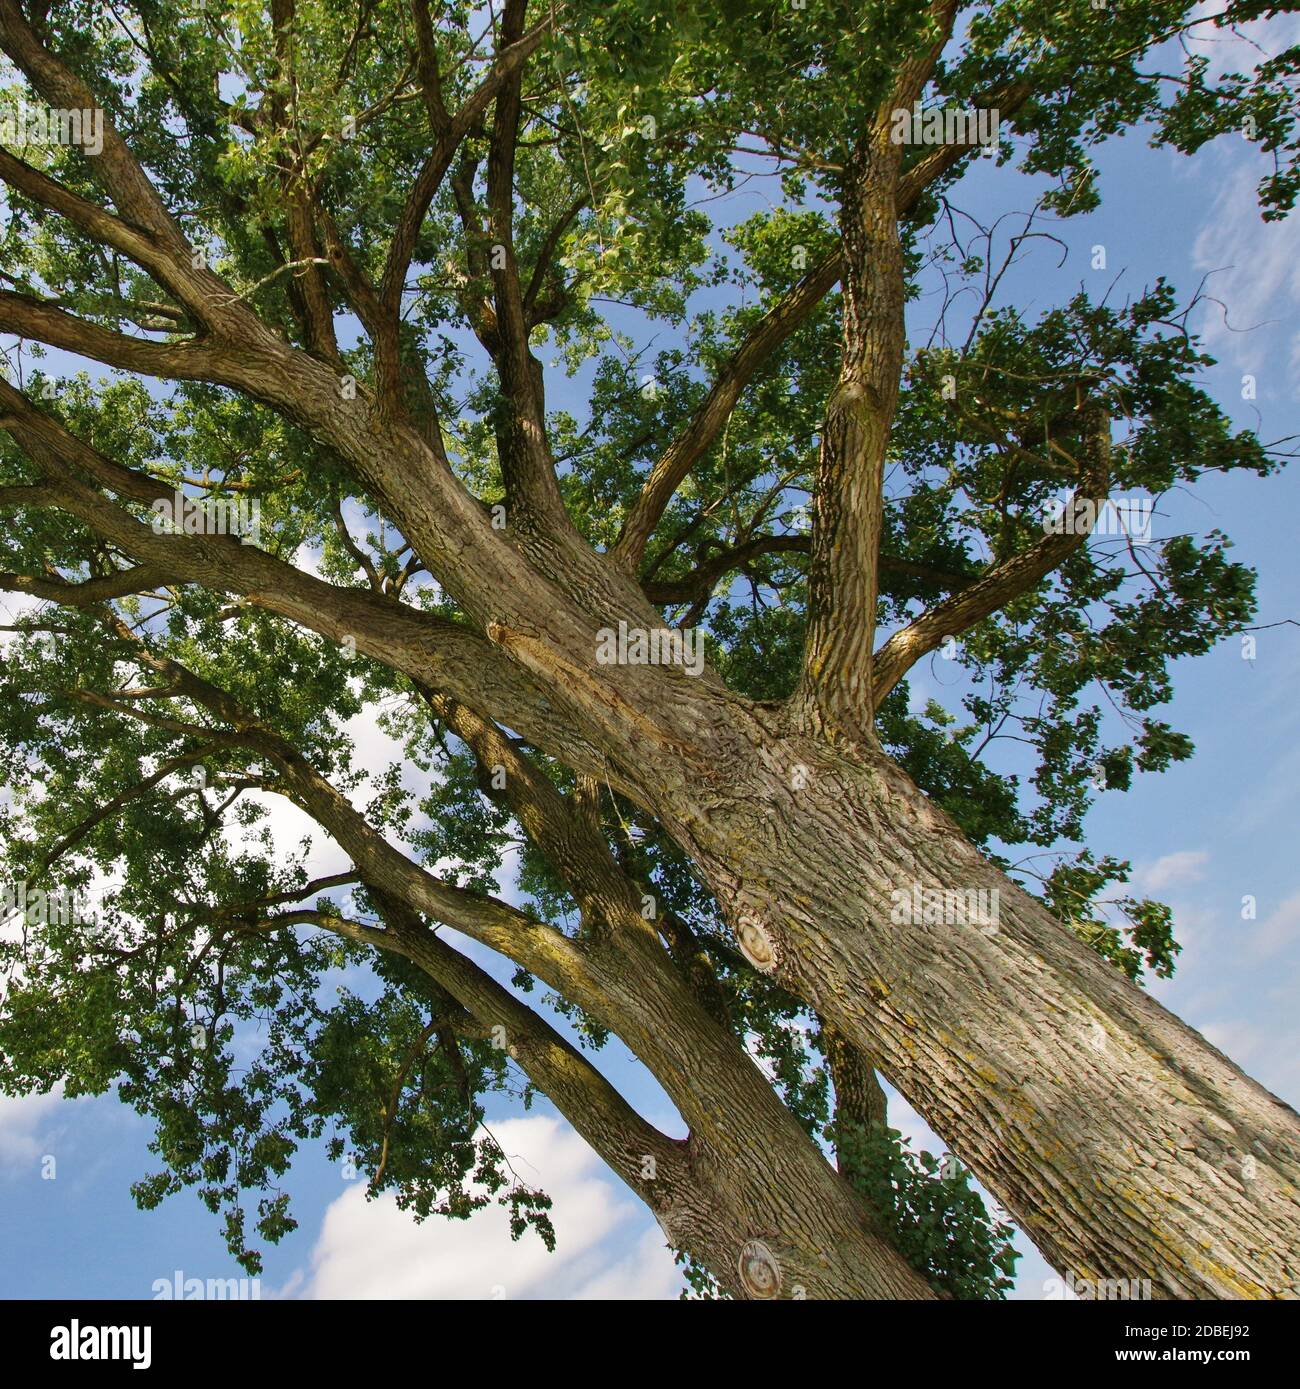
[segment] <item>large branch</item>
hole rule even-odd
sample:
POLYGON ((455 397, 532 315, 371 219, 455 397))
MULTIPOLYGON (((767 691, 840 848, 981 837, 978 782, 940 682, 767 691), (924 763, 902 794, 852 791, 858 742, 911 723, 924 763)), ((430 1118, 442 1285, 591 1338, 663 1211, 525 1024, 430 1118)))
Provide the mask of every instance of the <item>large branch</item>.
MULTIPOLYGON (((332 368, 324 378, 311 370, 311 358, 288 348, 229 286, 203 264, 195 264, 191 248, 145 172, 108 119, 104 121, 104 151, 89 163, 119 210, 120 221, 27 172, 16 162, 6 165, 17 186, 60 211, 92 235, 122 250, 161 282, 225 346, 236 349, 215 372, 215 359, 203 368, 197 356, 180 359, 172 371, 160 345, 135 346, 91 326, 45 319, 40 325, 11 305, 9 317, 28 319, 28 328, 9 328, 110 364, 155 375, 203 379, 242 390, 318 429, 324 401, 303 421, 303 403, 320 386, 337 395, 343 371, 332 368)), ((52 106, 74 109, 101 109, 85 85, 35 38, 14 0, 0 0, 0 43, 52 106)), ((337 369, 329 307, 319 275, 315 210, 296 184, 290 198, 291 243, 306 254, 292 262, 307 272, 305 310, 310 348, 337 369)), ((406 263, 401 264, 394 296, 383 300, 382 312, 362 314, 374 342, 380 401, 397 412, 402 388, 397 315, 406 263)), ((481 113, 501 78, 532 49, 524 42, 517 53, 504 54, 459 114, 449 139, 457 145, 481 113)), ((342 282, 370 310, 371 298, 362 292, 361 276, 335 236, 329 259, 342 282)), ((276 0, 276 26, 282 64, 288 60, 285 34, 292 18, 292 0, 276 0)), ((409 229, 412 247, 427 206, 405 209, 415 224, 400 223, 396 250, 409 229)), ((445 464, 436 421, 424 431, 427 448, 445 464)), ((528 36, 534 47, 541 32, 528 36)), ((428 404, 427 380, 421 393, 428 404)))
POLYGON ((78 583, 54 578, 32 576, 0 571, 0 588, 73 607, 91 607, 122 597, 152 592, 170 580, 171 576, 161 567, 154 565, 137 565, 110 575, 98 576, 78 583))
POLYGON ((29 295, 0 290, 0 331, 43 343, 121 369, 162 378, 223 382, 223 367, 228 361, 227 355, 210 342, 198 339, 181 342, 156 342, 123 335, 77 317, 29 295))
POLYGON ((192 282, 189 276, 177 274, 174 256, 152 235, 126 222, 95 203, 89 201, 0 147, 0 180, 29 198, 63 217, 95 240, 120 252, 178 294, 190 294, 192 282))
POLYGON ((498 648, 468 628, 365 590, 336 587, 231 536, 161 534, 87 483, 86 478, 143 507, 174 494, 169 485, 114 463, 31 403, 11 385, 0 378, 0 423, 51 478, 35 498, 22 489, 21 503, 52 502, 77 517, 109 543, 140 561, 140 567, 105 580, 96 591, 39 577, 14 576, 17 584, 32 595, 75 606, 90 591, 102 602, 110 585, 124 585, 123 592, 141 592, 145 581, 195 583, 214 590, 241 595, 250 602, 341 644, 351 641, 357 651, 470 704, 492 708, 516 730, 590 771, 610 771, 598 750, 573 737, 560 716, 547 705, 546 692, 514 664, 502 658, 498 648))
POLYGON ((875 654, 872 661, 872 701, 875 708, 920 657, 942 645, 948 637, 956 637, 1028 591, 1086 542, 1099 504, 1106 495, 1109 480, 1110 418, 1102 409, 1091 407, 1085 410, 1084 457, 1079 490, 1066 509, 1061 533, 1049 533, 1025 550, 996 565, 958 593, 930 609, 888 639, 875 654))
MULTIPOLYGON (((901 173, 898 187, 899 219, 910 217, 928 188, 971 156, 974 146, 954 142, 929 149, 901 173)), ((999 118, 1013 114, 1022 107, 1033 93, 1033 87, 1025 79, 1013 79, 996 88, 979 93, 971 108, 977 119, 980 113, 996 111, 999 118)))
POLYGON ((387 311, 394 316, 398 310, 406 279, 423 221, 461 143, 481 118, 503 84, 537 48, 550 28, 552 18, 548 15, 530 30, 498 52, 489 71, 454 116, 419 170, 398 218, 381 280, 380 299, 387 311))
POLYGON ((798 718, 811 732, 855 746, 871 741, 876 708, 872 657, 880 584, 880 548, 883 531, 885 467, 899 390, 905 338, 905 271, 899 227, 900 198, 915 198, 951 164, 940 161, 921 174, 926 161, 910 170, 915 177, 904 193, 901 146, 893 141, 894 104, 914 100, 931 73, 956 11, 950 0, 935 0, 933 11, 940 34, 934 45, 904 72, 855 151, 840 187, 840 226, 843 257, 843 352, 840 377, 827 405, 819 459, 803 672, 795 701, 798 718))
MULTIPOLYGON (((509 408, 505 425, 498 432, 500 461, 510 504, 527 512, 527 526, 544 525, 548 530, 569 529, 546 435, 542 367, 529 348, 529 330, 513 240, 515 166, 521 112, 522 62, 503 78, 496 95, 486 174, 490 229, 495 251, 489 262, 494 289, 495 322, 500 345, 496 362, 509 408)), ((522 37, 528 0, 507 0, 501 20, 501 40, 507 53, 515 49, 522 37)))
MULTIPOLYGON (((91 166, 124 218, 176 249, 183 250, 186 243, 152 184, 105 115, 102 152, 91 159, 91 166)), ((43 46, 26 21, 16 0, 0 0, 0 45, 52 109, 103 111, 103 105, 75 74, 43 46)))
POLYGON ((266 329, 218 276, 193 260, 192 248, 146 173, 108 117, 103 104, 59 58, 44 47, 24 18, 17 0, 0 0, 0 46, 52 109, 94 111, 102 121, 103 148, 98 154, 87 154, 87 165, 118 209, 115 217, 72 195, 47 179, 35 178, 16 160, 8 159, 0 167, 0 177, 72 220, 76 225, 134 259, 204 323, 234 338, 266 329))
MULTIPOLYGON (((847 1035, 824 1023, 821 1032, 821 1045, 827 1062, 835 1092, 835 1125, 855 1126, 868 1131, 885 1123, 887 1115, 887 1099, 870 1059, 847 1035)), ((838 1165, 845 1170, 842 1153, 838 1165)))
POLYGON ((882 535, 885 461, 900 381, 904 344, 904 264, 896 210, 901 148, 891 142, 884 110, 844 175, 840 192, 840 227, 844 266, 843 349, 840 376, 826 407, 817 475, 804 663, 796 704, 808 727, 829 738, 853 744, 868 738, 872 720, 870 667, 879 583, 878 555, 882 535))
POLYGON ((690 1179, 683 1145, 670 1139, 636 1113, 610 1082, 551 1025, 478 966, 431 931, 404 904, 384 894, 373 894, 388 929, 381 934, 359 928, 359 938, 402 955, 428 973, 487 1029, 503 1028, 508 1053, 599 1155, 656 1213, 668 1209, 690 1179))
MULTIPOLYGON (((291 286, 291 298, 299 301, 309 349, 334 370, 314 383, 309 359, 287 347, 236 293, 195 256, 145 172, 109 121, 104 122, 104 151, 89 162, 122 216, 116 219, 11 159, 0 165, 0 173, 25 192, 67 216, 89 234, 123 252, 151 274, 223 344, 237 349, 220 374, 189 356, 171 372, 166 359, 144 347, 126 346, 88 325, 77 328, 50 320, 10 328, 111 364, 156 375, 196 377, 244 391, 303 422, 319 428, 320 407, 314 421, 302 421, 304 399, 321 386, 337 394, 342 376, 318 252, 318 239, 323 237, 329 261, 374 343, 379 400, 394 414, 400 414, 403 385, 398 320, 403 264, 394 300, 382 302, 355 264, 335 231, 321 225, 306 188, 292 175, 287 189, 292 271, 303 275, 301 288, 291 286)), ((100 106, 80 81, 35 38, 13 0, 0 0, 0 43, 52 105, 82 109, 100 106)), ((446 462, 428 383, 421 374, 412 384, 426 415, 421 427, 424 443, 437 461, 446 462)), ((464 121, 448 138, 458 144, 482 110, 502 74, 495 68, 456 119, 464 121)), ((281 66, 290 61, 288 33, 293 14, 292 0, 277 0, 274 18, 281 66)), ((526 54, 523 48, 497 66, 506 72, 526 54)), ((418 211, 412 238, 428 206, 418 211)))
MULTIPOLYGON (((817 305, 842 278, 844 266, 842 250, 837 247, 790 289, 746 334, 694 414, 655 463, 627 519, 613 552, 630 570, 638 567, 649 539, 676 490, 692 468, 715 442, 746 386, 760 368, 808 318, 817 305)), ((896 199, 898 219, 909 218, 927 188, 971 154, 970 147, 954 144, 936 148, 899 175, 896 199)), ((1025 102, 1031 90, 1025 82, 1014 82, 981 96, 977 110, 996 106, 1000 113, 1010 114, 1025 102)))
POLYGON ((929 46, 914 53, 900 68, 895 76, 892 89, 884 104, 886 111, 910 106, 921 94, 927 82, 933 74, 940 56, 950 37, 960 0, 931 0, 929 17, 935 27, 935 35, 929 46))

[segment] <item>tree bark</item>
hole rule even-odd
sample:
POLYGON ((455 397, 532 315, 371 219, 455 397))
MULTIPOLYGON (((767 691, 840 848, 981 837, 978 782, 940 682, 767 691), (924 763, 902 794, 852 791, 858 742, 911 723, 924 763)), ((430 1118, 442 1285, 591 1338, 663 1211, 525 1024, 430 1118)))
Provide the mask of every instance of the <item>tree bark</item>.
MULTIPOLYGON (((249 744, 277 763, 291 796, 330 833, 355 862, 361 878, 387 898, 466 931, 525 965, 623 1040, 659 1081, 691 1132, 685 1148, 685 1178, 661 1193, 639 1186, 672 1244, 696 1254, 728 1292, 752 1297, 925 1299, 935 1294, 876 1228, 868 1209, 836 1173, 732 1034, 705 1009, 646 921, 618 916, 610 903, 610 931, 584 940, 569 938, 519 915, 512 923, 486 898, 480 906, 484 924, 474 928, 475 899, 444 886, 386 842, 296 751, 271 732, 249 732, 249 744)), ((499 1021, 509 1033, 514 1014, 487 1018, 448 972, 440 973, 436 946, 409 927, 390 939, 376 932, 373 944, 397 950, 421 965, 490 1027, 499 1021)), ((628 1153, 605 1152, 616 1171, 627 1171, 628 1153)), ((190 688, 202 695, 202 682, 190 676, 190 688)))
MULTIPOLYGON (((226 537, 163 536, 106 494, 145 504, 166 487, 99 454, 2 381, 0 423, 37 463, 56 504, 153 573, 237 594, 470 705, 563 762, 651 809, 697 862, 750 959, 808 1002, 843 1041, 873 1059, 1061 1269, 1086 1277, 1148 1278, 1166 1296, 1300 1295, 1298 1117, 1076 939, 1040 905, 999 873, 873 744, 872 701, 901 670, 872 651, 884 465, 903 338, 898 212, 960 153, 936 150, 900 176, 897 152, 875 147, 845 203, 844 250, 750 338, 686 432, 659 460, 612 563, 582 543, 555 502, 542 399, 510 257, 497 311, 515 416, 508 459, 524 518, 501 533, 448 466, 436 420, 415 421, 402 409, 399 308, 421 225, 463 138, 499 97, 493 132, 511 139, 514 74, 551 21, 522 32, 522 5, 511 5, 511 42, 437 138, 404 203, 377 291, 352 267, 323 223, 333 259, 374 339, 377 384, 366 391, 332 362, 322 321, 313 357, 293 348, 215 273, 196 263, 180 225, 112 125, 93 167, 115 214, 0 152, 0 176, 142 267, 203 331, 186 342, 134 339, 24 294, 0 292, 0 328, 136 373, 228 387, 279 412, 342 457, 464 615, 455 622, 318 580, 226 537), (842 274, 848 308, 844 377, 829 410, 811 585, 809 660, 802 697, 785 716, 730 695, 712 672, 595 665, 595 630, 623 618, 646 627, 661 623, 631 573, 675 485, 709 446, 763 356, 842 274), (998 921, 897 922, 893 893, 998 890, 998 921)), ((662 1207, 660 1221, 725 1279, 748 1249, 758 1292, 821 1295, 925 1296, 928 1290, 867 1227, 865 1214, 724 1027, 691 995, 648 929, 584 946, 487 901, 470 906, 329 800, 320 777, 282 757, 304 800, 328 801, 318 816, 377 884, 422 913, 460 925, 529 968, 620 1035, 658 1075, 694 1133, 689 1158, 700 1179, 662 1207)), ((38 43, 15 0, 0 0, 0 43, 52 107, 97 106, 86 86, 38 43)), ((905 71, 891 99, 906 105, 938 58, 940 40, 905 71)), ((1003 595, 997 570, 955 603, 968 616, 1003 595)), ((511 182, 502 149, 492 181, 501 237, 511 182)), ((918 619, 903 656, 942 635, 937 619, 918 619)), ((944 34, 956 8, 939 0, 934 13, 944 34)))
POLYGON ((713 751, 726 776, 709 778, 661 812, 698 861, 748 955, 863 1050, 1025 1229, 1051 1264, 1081 1277, 1150 1279, 1155 1297, 1300 1297, 1300 1121, 1294 1112, 1077 939, 1041 905, 995 868, 883 753, 868 748, 852 755, 738 720, 733 738, 713 751), (994 888, 1001 895, 995 925, 958 917, 949 924, 896 923, 898 892, 915 886, 953 892, 994 888))
POLYGON ((885 462, 899 387, 904 344, 904 274, 896 205, 901 150, 881 132, 858 154, 842 184, 840 222, 844 291, 842 364, 839 380, 828 402, 823 427, 816 489, 816 511, 808 586, 808 624, 803 685, 799 695, 809 729, 850 744, 871 736, 874 714, 872 666, 883 520, 885 462))

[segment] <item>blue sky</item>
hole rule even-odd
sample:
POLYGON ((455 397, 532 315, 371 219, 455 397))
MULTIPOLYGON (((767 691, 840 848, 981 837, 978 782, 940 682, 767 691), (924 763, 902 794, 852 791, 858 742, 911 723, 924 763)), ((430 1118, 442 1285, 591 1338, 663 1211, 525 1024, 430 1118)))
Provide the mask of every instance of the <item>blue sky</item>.
MULTIPOLYGON (((1165 717, 1195 740, 1196 757, 1159 776, 1138 777, 1130 794, 1103 794, 1089 820, 1089 842, 1095 851, 1133 860, 1135 886, 1172 905, 1182 953, 1176 978, 1154 983, 1152 993, 1293 1105, 1300 1100, 1300 1028, 1293 1005, 1300 952, 1300 870, 1294 847, 1300 799, 1300 627, 1280 625, 1257 632, 1255 658, 1245 661, 1237 639, 1176 668, 1176 696, 1165 717), (1242 920, 1242 898, 1257 900, 1257 919, 1242 920)), ((1083 285, 1096 295, 1120 274, 1116 294, 1135 293, 1163 273, 1188 297, 1206 275, 1209 295, 1196 325, 1219 362, 1203 379, 1233 418, 1269 439, 1300 432, 1300 247, 1296 218, 1264 226, 1254 203, 1259 160, 1245 140, 1223 139, 1191 159, 1151 150, 1136 132, 1105 147, 1098 159, 1104 204, 1096 214, 1050 227, 1070 247, 1066 264, 1046 245, 1015 273, 1011 297, 1023 307, 1048 307, 1083 285), (1106 246, 1107 270, 1091 270, 1091 247, 1106 246), (1240 398, 1245 373, 1256 377, 1257 399, 1240 398)), ((263 1296, 676 1296, 678 1282, 661 1236, 637 1201, 543 1102, 527 1118, 503 1101, 489 1108, 489 1123, 516 1165, 553 1194, 559 1250, 548 1257, 533 1236, 512 1244, 501 1212, 489 1210, 464 1223, 416 1225, 387 1199, 366 1203, 363 1180, 352 1180, 315 1145, 300 1154, 289 1183, 300 1228, 266 1256, 263 1296)), ((187 1193, 146 1214, 135 1210, 128 1185, 151 1169, 147 1125, 111 1097, 74 1101, 0 1098, 0 1296, 150 1296, 157 1279, 237 1276, 214 1219, 187 1193)), ((1300 618, 1297 473, 1285 470, 1271 479, 1207 477, 1192 494, 1168 497, 1155 521, 1154 535, 1221 527, 1259 573, 1259 623, 1300 618)), ((954 196, 981 216, 1030 205, 1026 181, 980 163, 954 196)), ((649 1118, 679 1132, 669 1104, 642 1068, 613 1045, 598 1060, 649 1118)), ((1041 1297, 1051 1272, 1024 1240, 1017 1297, 1041 1297)), ((914 699, 952 696, 941 662, 914 672, 914 699)), ((936 1152, 943 1147, 896 1096, 890 1121, 936 1152)), ((758 180, 737 192, 726 219, 736 221, 764 203, 758 180)), ((387 758, 388 741, 363 719, 355 732, 374 765, 387 758)), ((276 802, 276 828, 286 845, 298 839, 307 822, 276 802)), ((311 867, 328 872, 343 866, 337 850, 318 844, 311 867)), ((1272 33, 1300 30, 1290 15, 1272 33)))

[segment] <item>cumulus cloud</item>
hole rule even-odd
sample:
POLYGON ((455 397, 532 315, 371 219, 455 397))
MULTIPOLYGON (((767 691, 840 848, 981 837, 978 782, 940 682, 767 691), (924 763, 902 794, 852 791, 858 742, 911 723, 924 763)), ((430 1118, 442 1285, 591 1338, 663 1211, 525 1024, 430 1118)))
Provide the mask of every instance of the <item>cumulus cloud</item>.
POLYGON ((327 1210, 309 1268, 293 1275, 279 1295, 310 1298, 415 1299, 656 1299, 676 1297, 681 1280, 659 1229, 569 1125, 546 1115, 495 1123, 491 1130, 523 1180, 538 1185, 552 1197, 557 1249, 552 1255, 531 1231, 516 1242, 510 1239, 508 1213, 493 1203, 464 1222, 433 1217, 419 1225, 388 1195, 367 1203, 361 1183, 351 1185, 327 1210))

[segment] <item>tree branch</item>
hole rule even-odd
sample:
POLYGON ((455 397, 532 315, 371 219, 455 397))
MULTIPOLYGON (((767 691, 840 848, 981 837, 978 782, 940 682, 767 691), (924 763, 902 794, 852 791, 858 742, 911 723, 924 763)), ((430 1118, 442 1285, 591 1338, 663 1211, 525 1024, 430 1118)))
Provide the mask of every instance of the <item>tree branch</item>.
POLYGON ((161 378, 223 382, 220 368, 224 355, 202 338, 176 343, 160 343, 120 334, 74 316, 29 295, 0 290, 0 333, 9 333, 95 360, 109 366, 161 378))
POLYGON ((671 1204, 674 1188, 688 1178, 685 1145, 671 1140, 639 1116, 591 1063, 547 1022, 475 964, 421 924, 417 916, 395 898, 371 892, 388 927, 384 933, 364 932, 368 942, 398 952, 421 967, 488 1029, 503 1028, 508 1053, 610 1167, 657 1213, 671 1204))
MULTIPOLYGON (((630 570, 638 567, 649 539, 674 493, 694 465, 711 447, 753 375, 806 319, 843 276, 843 255, 838 247, 790 289, 746 335, 715 381, 705 399, 652 468, 612 553, 630 570)), ((971 153, 971 147, 953 144, 935 149, 898 177, 896 201, 899 220, 909 218, 927 187, 971 153)), ((1025 102, 1032 90, 1026 82, 1014 82, 981 97, 981 107, 997 104, 999 112, 1011 113, 1025 102)))
POLYGON ((434 197, 463 139, 480 119, 502 85, 538 47, 550 28, 551 19, 549 15, 529 31, 498 52, 488 73, 458 111, 420 169, 399 215, 381 281, 380 301, 390 315, 396 315, 420 229, 434 197))
MULTIPOLYGON (((741 569, 752 560, 770 554, 811 554, 811 538, 804 535, 761 535, 735 546, 719 550, 686 575, 676 578, 645 581, 642 586, 647 598, 657 605, 677 605, 697 602, 711 594, 719 581, 727 574, 741 569)), ((974 576, 884 554, 880 559, 881 572, 916 579, 940 588, 959 589, 973 581, 974 576)))
POLYGON ((0 572, 0 587, 13 592, 23 593, 71 607, 86 608, 126 596, 148 593, 169 582, 173 576, 159 566, 145 564, 78 582, 71 582, 49 577, 42 578, 8 572, 0 572))
POLYGON ((826 257, 804 277, 748 331, 694 414, 653 466, 611 552, 616 561, 632 572, 639 566, 648 541, 675 491, 698 460, 709 450, 753 375, 809 316, 841 276, 841 258, 838 251, 826 257))
MULTIPOLYGON (((198 583, 216 591, 243 594, 253 603, 341 644, 351 639, 357 651, 468 702, 500 709, 502 718, 537 741, 559 746, 594 769, 604 765, 599 753, 566 736, 563 723, 548 711, 545 692, 480 635, 457 623, 436 617, 362 589, 341 588, 308 574, 230 536, 155 534, 153 528, 83 481, 84 477, 144 506, 174 493, 170 486, 111 461, 30 402, 9 383, 0 378, 0 423, 51 478, 44 490, 57 497, 57 503, 119 549, 142 562, 136 576, 155 571, 161 579, 198 583)), ((47 580, 31 580, 45 586, 38 596, 76 605, 76 586, 55 587, 47 580)))
POLYGON ((17 0, 0 0, 0 46, 53 109, 96 111, 102 119, 103 147, 99 154, 87 157, 87 164, 118 210, 115 218, 8 156, 0 164, 0 176, 65 216, 93 236, 119 249, 143 267, 204 324, 233 338, 265 336, 267 330, 214 273, 194 261, 190 245, 145 172, 107 116, 103 104, 67 66, 42 45, 26 21, 17 0))
POLYGON ((928 610, 908 626, 893 634, 876 653, 872 661, 873 707, 879 707, 880 701, 922 656, 981 621, 1033 587, 1087 541, 1091 523, 1085 511, 1073 512, 1083 500, 1095 504, 1105 498, 1109 482, 1110 418, 1100 407, 1090 407, 1085 413, 1085 461, 1076 498, 1066 509, 1072 524, 1059 534, 1049 534, 1026 550, 997 565, 954 596, 928 610))
MULTIPOLYGON (((509 408, 504 426, 498 432, 500 462, 510 504, 527 512, 526 525, 546 524, 550 530, 569 528, 546 435, 542 367, 529 349, 529 330, 513 240, 515 161, 521 109, 522 62, 502 80, 496 95, 486 174, 490 229, 494 244, 489 266, 494 288, 495 325, 499 342, 496 363, 509 408)), ((509 53, 521 40, 528 0, 507 0, 501 20, 501 42, 509 53)))

